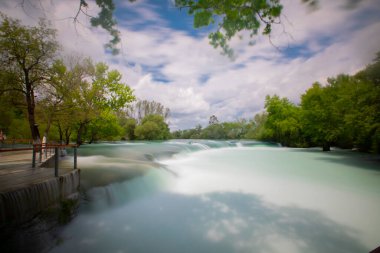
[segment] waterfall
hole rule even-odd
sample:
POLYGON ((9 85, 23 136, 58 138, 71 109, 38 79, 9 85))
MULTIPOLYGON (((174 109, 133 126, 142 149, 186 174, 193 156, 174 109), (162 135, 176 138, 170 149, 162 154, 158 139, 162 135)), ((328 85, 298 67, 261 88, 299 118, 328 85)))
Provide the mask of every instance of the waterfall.
POLYGON ((80 180, 80 173, 78 169, 71 172, 71 173, 39 183, 28 186, 18 190, 0 193, 0 224, 22 222, 32 218, 38 213, 48 207, 58 203, 62 198, 66 198, 78 191, 80 180))

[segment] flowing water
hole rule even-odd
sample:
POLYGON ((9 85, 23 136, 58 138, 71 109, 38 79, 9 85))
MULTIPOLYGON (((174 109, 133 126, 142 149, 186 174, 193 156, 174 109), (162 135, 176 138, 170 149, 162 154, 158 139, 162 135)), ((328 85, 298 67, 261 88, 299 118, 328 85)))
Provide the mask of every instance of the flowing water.
POLYGON ((166 252, 216 252, 220 253, 243 252, 269 252, 278 253, 316 252, 333 253, 368 252, 380 245, 380 164, 378 158, 349 151, 335 150, 328 153, 315 149, 287 149, 274 144, 255 142, 199 141, 144 142, 88 145, 80 148, 78 164, 81 169, 81 184, 83 197, 77 216, 63 230, 59 236, 59 244, 50 252, 166 252))

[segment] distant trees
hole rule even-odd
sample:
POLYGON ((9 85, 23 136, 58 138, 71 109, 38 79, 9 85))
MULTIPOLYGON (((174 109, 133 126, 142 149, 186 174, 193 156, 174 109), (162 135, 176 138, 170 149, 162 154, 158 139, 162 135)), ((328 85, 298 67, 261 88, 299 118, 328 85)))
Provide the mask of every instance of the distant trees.
POLYGON ((170 131, 168 126, 165 122, 163 116, 156 114, 149 114, 143 118, 141 124, 136 127, 134 133, 137 139, 142 140, 164 140, 169 138, 170 136, 170 131))
POLYGON ((239 120, 235 122, 224 122, 220 123, 215 115, 212 115, 209 120, 209 125, 203 129, 201 125, 197 125, 195 128, 186 130, 178 130, 172 133, 172 138, 193 139, 238 139, 245 138, 245 134, 247 133, 250 123, 243 119, 239 120))
POLYGON ((170 115, 170 109, 165 107, 165 106, 160 103, 155 101, 141 100, 137 100, 136 102, 129 104, 125 111, 128 117, 133 118, 138 122, 136 123, 141 123, 143 118, 149 115, 155 114, 158 115, 162 116, 166 121, 170 115))
POLYGON ((158 102, 154 101, 142 100, 137 100, 136 102, 129 104, 123 110, 122 115, 120 115, 121 124, 124 130, 123 139, 130 140, 164 140, 170 138, 170 132, 168 126, 168 119, 170 115, 170 109, 166 107, 162 104, 158 102))
POLYGON ((324 151, 329 151, 332 145, 344 148, 356 148, 363 151, 370 152, 380 152, 380 65, 379 53, 377 58, 363 70, 353 76, 345 75, 339 75, 333 78, 329 78, 324 86, 319 83, 314 83, 301 97, 301 103, 299 106, 293 105, 289 105, 289 101, 285 98, 281 99, 276 96, 269 99, 267 98, 266 106, 268 117, 265 124, 266 133, 258 137, 262 139, 269 139, 280 142, 285 145, 290 146, 322 146, 324 151), (284 117, 273 117, 273 115, 281 115, 284 117))
POLYGON ((256 114, 252 120, 241 120, 233 122, 224 122, 220 123, 214 115, 210 117, 209 124, 206 128, 197 127, 197 129, 179 130, 173 133, 174 138, 238 139, 254 139, 278 142, 285 146, 296 147, 302 147, 321 146, 324 151, 329 151, 332 146, 347 148, 355 148, 362 151, 380 153, 380 52, 372 63, 363 70, 352 76, 348 75, 340 75, 328 79, 326 84, 314 83, 301 97, 301 102, 298 106, 286 98, 282 98, 276 95, 265 97, 265 112, 256 114))

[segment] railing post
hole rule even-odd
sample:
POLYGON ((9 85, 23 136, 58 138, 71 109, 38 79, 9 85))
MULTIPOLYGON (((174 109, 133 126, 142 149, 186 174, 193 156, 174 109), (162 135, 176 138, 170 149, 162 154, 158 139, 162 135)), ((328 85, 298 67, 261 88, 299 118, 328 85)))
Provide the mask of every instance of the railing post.
POLYGON ((41 164, 42 160, 42 145, 40 144, 38 144, 40 153, 39 154, 39 161, 41 164))
POLYGON ((77 169, 77 148, 75 145, 74 150, 74 170, 77 169))
POLYGON ((55 147, 55 177, 58 177, 58 171, 59 167, 58 169, 59 164, 59 160, 58 147, 55 147))
POLYGON ((32 150, 32 168, 35 168, 36 164, 36 150, 35 145, 31 146, 33 147, 32 150))

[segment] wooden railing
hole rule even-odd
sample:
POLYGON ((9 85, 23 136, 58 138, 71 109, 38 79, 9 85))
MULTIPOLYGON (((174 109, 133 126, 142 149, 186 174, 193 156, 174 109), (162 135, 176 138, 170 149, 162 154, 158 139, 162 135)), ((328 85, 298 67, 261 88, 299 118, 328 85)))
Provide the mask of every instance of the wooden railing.
POLYGON ((33 143, 33 139, 20 139, 12 138, 8 138, 4 140, 2 140, 1 139, 0 144, 12 145, 21 144, 25 144, 32 145, 33 143))
POLYGON ((54 155, 54 162, 55 176, 58 177, 59 163, 59 156, 65 156, 61 155, 63 150, 66 151, 66 148, 73 148, 74 152, 73 153, 74 159, 73 170, 77 169, 77 150, 78 146, 75 144, 70 144, 66 145, 60 144, 43 144, 32 144, 31 147, 13 148, 0 148, 0 152, 7 152, 28 151, 32 150, 32 168, 36 168, 37 162, 41 164, 45 155, 45 159, 50 158, 54 155))
POLYGON ((59 165, 59 159, 60 153, 62 150, 66 150, 66 148, 73 148, 74 150, 74 159, 73 170, 77 169, 77 145, 75 144, 70 144, 66 145, 60 144, 33 144, 32 161, 32 167, 34 168, 36 167, 36 163, 37 153, 39 153, 39 162, 42 162, 42 157, 43 153, 45 154, 45 158, 47 158, 49 152, 49 157, 51 157, 53 153, 54 155, 54 162, 55 176, 58 177, 59 165))

